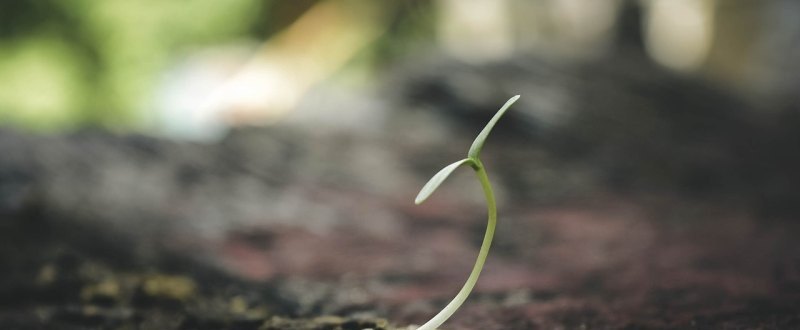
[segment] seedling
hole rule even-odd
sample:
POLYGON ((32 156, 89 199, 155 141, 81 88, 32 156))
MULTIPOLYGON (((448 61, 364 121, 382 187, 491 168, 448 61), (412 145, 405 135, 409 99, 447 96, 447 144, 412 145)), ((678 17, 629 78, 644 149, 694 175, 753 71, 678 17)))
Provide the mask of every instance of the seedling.
POLYGON ((454 314, 457 309, 463 304, 474 287, 483 267, 491 245, 495 230, 497 218, 497 212, 495 198, 484 165, 478 157, 486 139, 497 122, 512 104, 518 100, 520 96, 516 95, 508 100, 498 111, 478 135, 472 144, 466 157, 445 167, 433 176, 423 187, 415 199, 415 204, 420 204, 428 198, 454 170, 463 165, 468 165, 474 170, 484 192, 487 204, 488 222, 483 241, 474 267, 465 284, 455 297, 437 315, 417 329, 420 330, 433 330, 437 328, 454 314))

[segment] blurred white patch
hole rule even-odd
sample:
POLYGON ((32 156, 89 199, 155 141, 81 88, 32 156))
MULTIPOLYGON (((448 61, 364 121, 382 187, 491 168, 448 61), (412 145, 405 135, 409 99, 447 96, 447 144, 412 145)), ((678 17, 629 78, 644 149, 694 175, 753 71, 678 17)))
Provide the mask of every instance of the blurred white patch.
POLYGON ((652 57, 661 64, 673 69, 683 71, 689 71, 699 68, 704 62, 710 50, 713 37, 714 0, 650 0, 644 3, 648 6, 645 29, 647 50, 652 57))
POLYGON ((241 56, 241 52, 222 47, 216 51, 198 53, 179 63, 169 71, 156 100, 157 119, 165 134, 171 137, 184 139, 207 140, 218 138, 231 126, 268 124, 284 117, 298 105, 311 89, 333 76, 367 45, 383 33, 385 26, 381 25, 381 14, 377 5, 371 5, 329 0, 317 3, 302 15, 286 29, 262 43, 247 56, 241 56))
POLYGON ((586 1, 582 0, 561 0, 552 2, 552 14, 553 20, 559 42, 558 46, 563 53, 578 57, 595 55, 606 50, 617 15, 619 1, 613 0, 586 1))
POLYGON ((222 119, 223 108, 215 107, 208 102, 209 95, 214 95, 233 76, 237 73, 247 59, 252 55, 254 47, 231 46, 201 51, 179 61, 165 73, 161 84, 157 90, 155 101, 155 119, 159 127, 160 133, 173 138, 196 140, 208 140, 216 138, 224 134, 227 129, 227 125, 222 119))
POLYGON ((439 40, 446 51, 456 58, 471 62, 482 62, 501 59, 509 57, 514 49, 514 42, 512 32, 512 26, 509 15, 509 0, 438 0, 439 10, 440 15, 437 30, 439 40))

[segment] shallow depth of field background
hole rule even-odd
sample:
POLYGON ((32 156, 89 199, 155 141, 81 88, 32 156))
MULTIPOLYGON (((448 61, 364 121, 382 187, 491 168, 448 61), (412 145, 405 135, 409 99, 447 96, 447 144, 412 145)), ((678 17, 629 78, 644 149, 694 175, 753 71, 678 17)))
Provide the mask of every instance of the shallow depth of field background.
POLYGON ((473 296, 447 325, 447 329, 684 329, 691 328, 800 329, 800 192, 800 2, 793 0, 438 0, 381 1, 357 0, 71 0, 0 1, 0 328, 278 329, 283 328, 387 328, 425 322, 458 291, 474 262, 485 226, 484 198, 469 170, 459 170, 423 205, 412 204, 418 189, 440 168, 463 157, 476 133, 509 96, 523 94, 491 134, 481 155, 497 194, 500 218, 493 248, 473 296))
MULTIPOLYGON (((558 60, 588 60, 606 54, 616 39, 622 1, 612 0, 587 3, 572 0, 532 1, 503 0, 499 1, 408 1, 392 4, 346 1, 276 1, 238 0, 222 2, 206 0, 184 1, 70 1, 40 0, 0 4, 0 123, 40 132, 64 131, 86 126, 100 126, 116 130, 134 130, 182 138, 212 138, 231 125, 276 123, 323 85, 356 98, 381 80, 382 74, 391 64, 415 55, 442 52, 472 63, 500 61, 516 53, 526 53, 558 60)), ((637 0, 644 12, 643 32, 649 56, 666 67, 690 75, 705 76, 755 100, 796 91, 798 9, 792 1, 637 0)))

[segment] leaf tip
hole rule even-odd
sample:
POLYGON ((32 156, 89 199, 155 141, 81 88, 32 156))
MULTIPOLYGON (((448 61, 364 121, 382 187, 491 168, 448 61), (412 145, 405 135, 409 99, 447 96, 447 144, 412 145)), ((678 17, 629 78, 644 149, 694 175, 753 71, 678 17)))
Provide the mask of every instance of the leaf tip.
POLYGON ((421 190, 415 198, 414 201, 415 205, 419 205, 426 201, 428 198, 432 193, 432 191, 428 192, 425 191, 425 190, 421 190))
POLYGON ((508 100, 495 114, 483 129, 478 135, 473 142, 468 152, 468 157, 473 158, 477 158, 484 144, 486 139, 493 128, 497 122, 504 114, 520 97, 520 95, 515 95, 508 100))

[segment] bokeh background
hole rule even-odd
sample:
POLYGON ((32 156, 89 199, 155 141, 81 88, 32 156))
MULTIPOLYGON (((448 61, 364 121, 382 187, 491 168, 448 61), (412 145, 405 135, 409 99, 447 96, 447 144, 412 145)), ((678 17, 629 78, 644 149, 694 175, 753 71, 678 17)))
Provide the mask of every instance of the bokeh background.
POLYGON ((498 196, 500 220, 492 252, 473 296, 446 326, 453 329, 800 329, 800 191, 800 3, 792 0, 422 0, 386 2, 347 0, 260 1, 256 0, 87 1, 30 0, 0 4, 0 328, 219 329, 401 329, 426 321, 458 291, 472 266, 485 227, 483 196, 469 170, 457 173, 423 206, 412 205, 418 189, 441 167, 462 157, 477 132, 508 97, 523 95, 492 134, 482 155, 498 196))
POLYGON ((281 119, 319 84, 341 85, 353 95, 381 81, 387 68, 414 55, 440 52, 470 63, 500 61, 522 52, 560 61, 585 61, 613 53, 623 36, 620 30, 641 34, 648 56, 665 67, 683 74, 705 77, 755 99, 796 92, 797 24, 792 1, 642 1, 636 5, 642 10, 641 27, 619 27, 624 1, 612 0, 588 4, 578 1, 407 1, 402 3, 376 4, 342 1, 298 1, 294 2, 243 0, 221 3, 210 1, 159 2, 89 1, 64 2, 39 0, 2 4, 0 33, 2 85, 0 116, 6 124, 42 132, 63 131, 83 126, 100 126, 115 129, 165 133, 180 136, 203 136, 220 127, 245 123, 263 124, 281 119))

